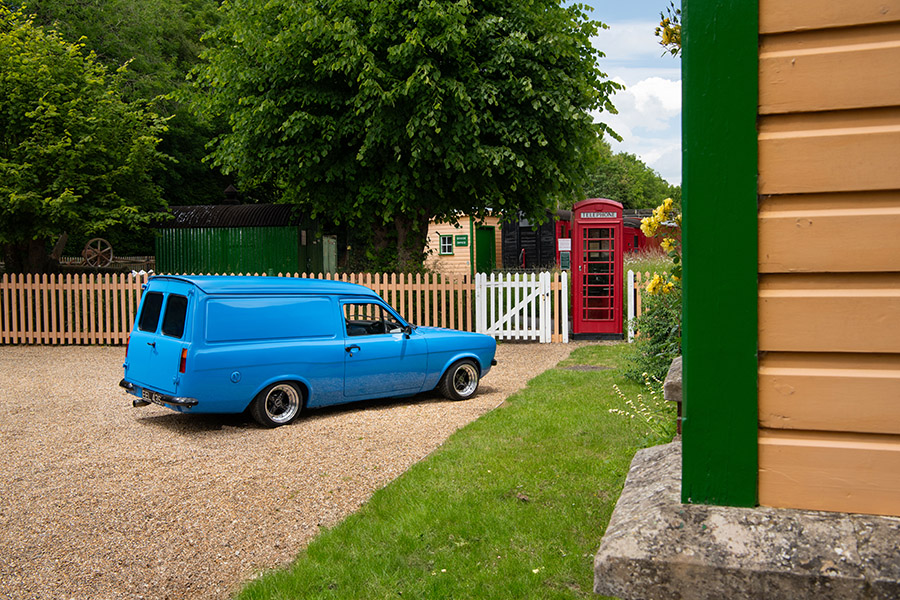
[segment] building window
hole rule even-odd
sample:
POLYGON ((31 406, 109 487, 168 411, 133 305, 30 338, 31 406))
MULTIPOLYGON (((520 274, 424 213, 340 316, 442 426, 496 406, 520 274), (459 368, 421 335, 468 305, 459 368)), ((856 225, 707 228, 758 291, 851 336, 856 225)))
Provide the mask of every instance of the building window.
POLYGON ((442 255, 451 255, 454 253, 453 244, 453 235, 440 235, 440 244, 439 253, 442 255))

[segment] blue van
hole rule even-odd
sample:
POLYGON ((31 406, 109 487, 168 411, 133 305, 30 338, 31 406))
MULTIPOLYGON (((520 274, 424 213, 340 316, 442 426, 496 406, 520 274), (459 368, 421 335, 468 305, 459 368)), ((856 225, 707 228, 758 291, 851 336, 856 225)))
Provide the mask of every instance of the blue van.
POLYGON ((351 283, 296 278, 233 276, 154 276, 145 284, 135 325, 129 337, 121 386, 135 396, 134 407, 155 403, 183 413, 249 413, 260 424, 269 428, 290 423, 303 409, 385 397, 403 397, 438 388, 448 399, 463 400, 475 395, 480 380, 495 364, 496 341, 487 335, 411 325, 369 288, 351 283))

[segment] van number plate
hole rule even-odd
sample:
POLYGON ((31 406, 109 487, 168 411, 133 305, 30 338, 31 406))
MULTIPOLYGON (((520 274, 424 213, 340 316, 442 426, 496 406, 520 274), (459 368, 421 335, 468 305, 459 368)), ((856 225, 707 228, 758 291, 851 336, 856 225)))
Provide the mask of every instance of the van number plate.
POLYGON ((142 399, 159 405, 164 406, 163 398, 161 394, 152 391, 142 387, 142 399))

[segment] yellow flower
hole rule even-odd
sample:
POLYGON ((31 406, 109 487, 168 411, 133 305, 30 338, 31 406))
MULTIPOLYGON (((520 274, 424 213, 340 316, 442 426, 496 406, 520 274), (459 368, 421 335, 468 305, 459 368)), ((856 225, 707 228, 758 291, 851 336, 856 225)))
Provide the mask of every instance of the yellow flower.
POLYGON ((667 253, 673 251, 675 247, 675 242, 674 238, 667 237, 662 240, 660 245, 667 253))
POLYGON ((654 274, 653 278, 648 283, 645 289, 648 293, 652 294, 656 294, 663 282, 662 278, 658 274, 654 274))

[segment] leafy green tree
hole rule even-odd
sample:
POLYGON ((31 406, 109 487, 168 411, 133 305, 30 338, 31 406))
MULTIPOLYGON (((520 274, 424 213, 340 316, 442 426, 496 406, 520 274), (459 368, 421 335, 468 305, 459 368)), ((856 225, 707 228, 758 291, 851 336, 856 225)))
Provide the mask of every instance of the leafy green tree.
POLYGON ((582 5, 561 6, 559 0, 328 0, 235 0, 222 4, 220 24, 207 37, 206 63, 196 70, 196 110, 211 117, 227 117, 230 131, 215 140, 211 159, 227 173, 237 173, 243 187, 273 185, 280 201, 294 203, 311 216, 370 230, 375 254, 394 248, 398 268, 420 266, 429 218, 453 219, 458 214, 484 215, 487 210, 507 211, 520 210, 538 219, 561 198, 580 196, 582 182, 595 152, 597 134, 607 128, 592 122, 590 110, 614 110, 609 98, 618 87, 597 68, 601 54, 590 43, 601 24, 588 18, 582 5))
MULTIPOLYGON (((160 150, 173 157, 155 176, 156 183, 162 188, 164 197, 172 204, 190 204, 213 203, 222 198, 222 191, 231 182, 219 172, 203 162, 207 145, 219 130, 220 125, 199 119, 185 105, 183 94, 188 89, 186 75, 198 61, 202 48, 201 37, 215 22, 219 0, 28 0, 22 9, 33 16, 36 24, 56 30, 64 40, 77 40, 111 71, 127 64, 128 68, 121 76, 121 90, 126 101, 144 100, 153 102, 153 110, 167 119, 167 130, 162 135, 160 150)), ((0 5, 11 4, 10 0, 0 0, 0 5)))
POLYGON ((63 232, 88 235, 118 224, 133 226, 147 222, 164 206, 158 189, 151 175, 165 157, 156 149, 166 123, 137 103, 124 103, 119 90, 123 72, 110 74, 91 54, 84 54, 82 45, 69 43, 54 31, 45 31, 25 15, 0 6, 0 237, 8 271, 42 272, 48 268, 48 243, 63 232))
POLYGON ((612 199, 622 203, 626 209, 634 209, 653 208, 664 198, 670 197, 680 202, 681 188, 670 184, 633 154, 625 153, 613 153, 608 142, 601 140, 598 142, 600 159, 597 165, 591 173, 585 187, 586 197, 598 197, 612 199))

